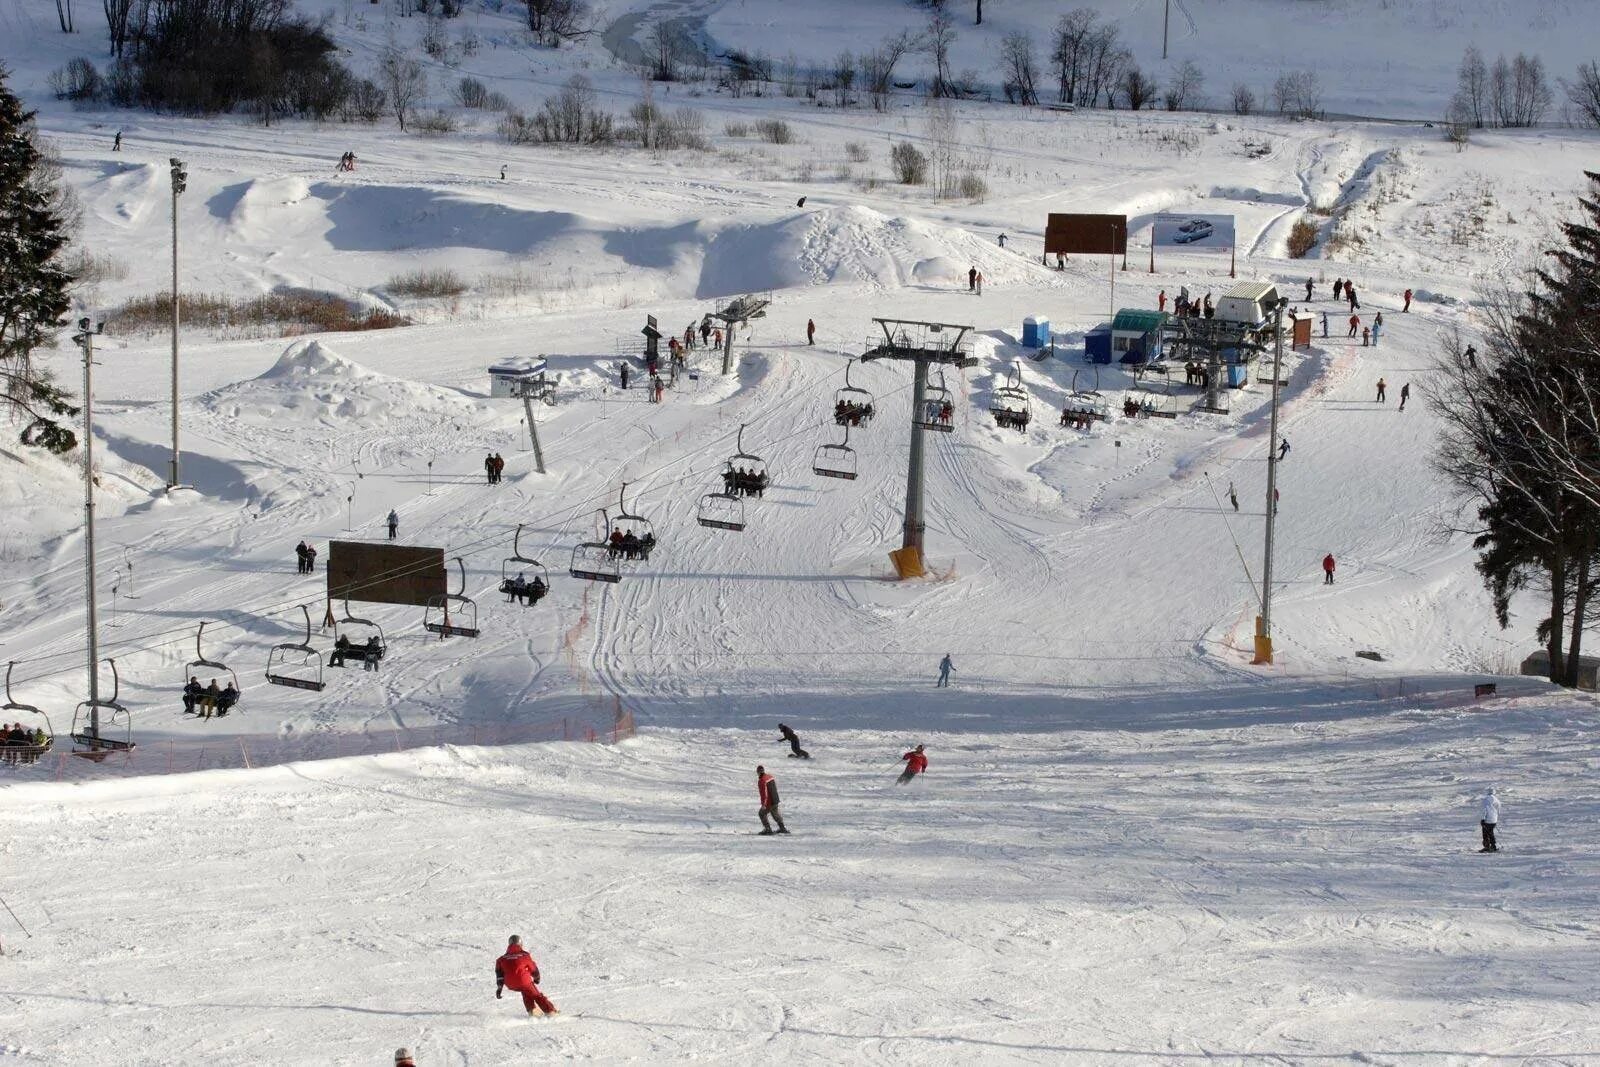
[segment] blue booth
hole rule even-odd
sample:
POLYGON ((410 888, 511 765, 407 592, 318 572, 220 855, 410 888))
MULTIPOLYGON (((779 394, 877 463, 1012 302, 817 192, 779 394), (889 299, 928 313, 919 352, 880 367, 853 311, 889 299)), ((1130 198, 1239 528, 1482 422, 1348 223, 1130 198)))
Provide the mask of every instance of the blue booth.
POLYGON ((1050 320, 1041 316, 1028 316, 1023 319, 1021 342, 1024 348, 1037 349, 1048 347, 1051 342, 1050 320))
POLYGON ((1090 363, 1109 364, 1112 359, 1112 329, 1110 324, 1103 323, 1085 333, 1085 360, 1090 363))

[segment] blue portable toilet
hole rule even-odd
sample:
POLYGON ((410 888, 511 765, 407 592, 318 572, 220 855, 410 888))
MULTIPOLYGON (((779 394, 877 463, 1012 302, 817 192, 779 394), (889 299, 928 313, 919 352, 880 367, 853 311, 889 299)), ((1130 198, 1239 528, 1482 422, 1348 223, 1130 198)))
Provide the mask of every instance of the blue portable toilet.
POLYGON ((1224 371, 1224 382, 1228 388, 1242 388, 1249 384, 1249 371, 1250 367, 1248 357, 1237 348, 1223 348, 1219 354, 1223 363, 1224 371))
POLYGON ((1085 333, 1085 360, 1090 363, 1109 364, 1112 358, 1112 330, 1109 323, 1103 323, 1085 333))
POLYGON ((1050 345, 1051 332, 1049 319, 1043 317, 1030 315, 1024 318, 1022 328, 1021 342, 1024 348, 1035 349, 1044 348, 1050 345))

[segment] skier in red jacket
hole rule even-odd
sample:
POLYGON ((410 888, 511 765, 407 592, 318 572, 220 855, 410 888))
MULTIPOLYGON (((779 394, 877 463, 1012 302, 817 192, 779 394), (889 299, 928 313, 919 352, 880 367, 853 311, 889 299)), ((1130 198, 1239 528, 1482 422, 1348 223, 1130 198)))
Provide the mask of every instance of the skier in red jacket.
POLYGON ((901 758, 906 764, 904 771, 897 780, 898 785, 910 782, 917 774, 925 773, 929 762, 924 752, 924 745, 918 744, 915 749, 904 754, 901 758))
POLYGON ((1333 555, 1330 553, 1325 556, 1322 564, 1325 576, 1325 580, 1324 584, 1334 584, 1334 575, 1336 567, 1336 562, 1333 555))
POLYGON ((779 810, 780 799, 774 776, 766 772, 764 766, 758 766, 756 770, 758 781, 758 795, 760 802, 758 815, 763 827, 760 835, 769 836, 774 833, 768 818, 777 822, 777 834, 789 834, 779 810))
POLYGON ((533 1016, 553 1015, 558 1014, 558 1008, 539 990, 540 972, 538 966, 529 953, 522 947, 520 935, 511 935, 505 954, 497 959, 495 966, 497 988, 495 996, 500 1000, 504 988, 508 987, 522 995, 523 1003, 528 1015, 533 1016))

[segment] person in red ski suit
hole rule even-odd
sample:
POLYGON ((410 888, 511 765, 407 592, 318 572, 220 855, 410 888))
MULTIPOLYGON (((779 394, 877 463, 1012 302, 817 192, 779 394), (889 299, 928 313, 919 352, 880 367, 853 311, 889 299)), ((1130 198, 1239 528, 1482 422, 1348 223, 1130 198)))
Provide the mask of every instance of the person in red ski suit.
POLYGON ((764 766, 757 766, 756 771, 760 804, 758 815, 763 827, 760 835, 769 836, 774 833, 769 818, 777 823, 777 834, 789 834, 779 810, 780 800, 774 776, 765 771, 764 766))
POLYGON ((496 980, 496 999, 501 999, 504 987, 521 993, 525 1009, 530 1016, 558 1014, 558 1008, 539 990, 540 972, 538 966, 529 953, 522 947, 520 935, 511 935, 505 954, 497 959, 495 966, 496 980))
POLYGON ((915 749, 904 754, 901 758, 907 764, 902 774, 897 780, 898 785, 910 782, 917 774, 925 773, 929 762, 924 752, 924 745, 918 744, 915 749))
POLYGON ((1326 555, 1322 563, 1325 576, 1325 584, 1334 584, 1334 575, 1336 567, 1336 562, 1331 553, 1326 555))

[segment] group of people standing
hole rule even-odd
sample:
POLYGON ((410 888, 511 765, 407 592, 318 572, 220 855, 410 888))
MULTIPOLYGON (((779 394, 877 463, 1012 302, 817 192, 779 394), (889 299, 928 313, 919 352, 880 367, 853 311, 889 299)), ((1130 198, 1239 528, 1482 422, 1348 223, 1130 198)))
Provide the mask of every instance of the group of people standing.
POLYGON ((314 573, 314 565, 317 552, 314 547, 302 540, 296 547, 298 573, 305 574, 314 573))
POLYGON ((968 276, 969 284, 969 291, 981 297, 983 286, 984 278, 982 273, 974 266, 969 268, 968 276))
POLYGON ((497 484, 502 481, 505 462, 502 456, 497 453, 486 454, 484 461, 484 466, 487 484, 497 484))

